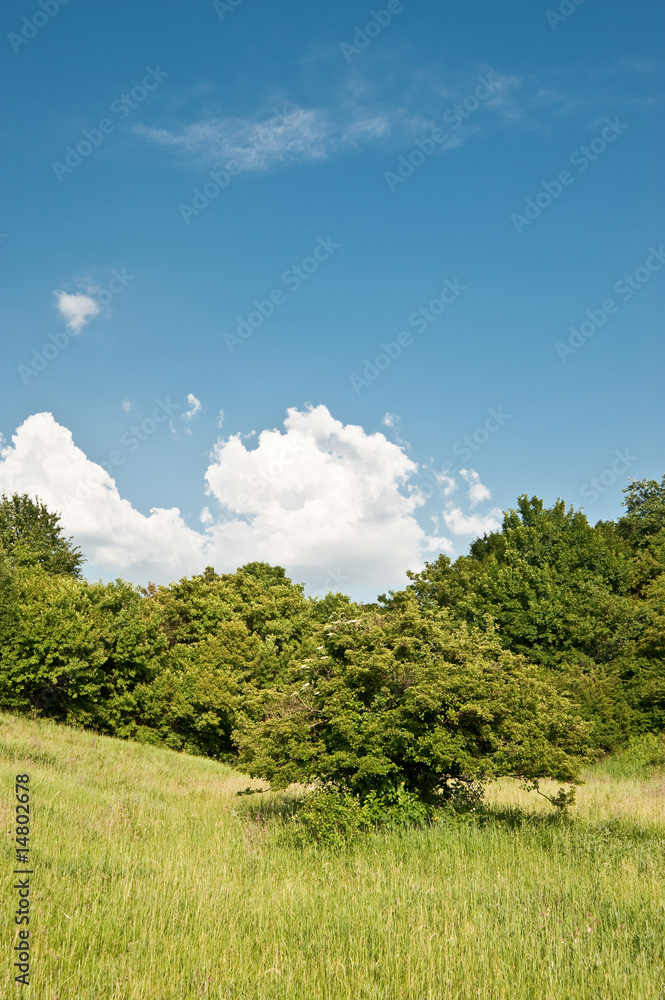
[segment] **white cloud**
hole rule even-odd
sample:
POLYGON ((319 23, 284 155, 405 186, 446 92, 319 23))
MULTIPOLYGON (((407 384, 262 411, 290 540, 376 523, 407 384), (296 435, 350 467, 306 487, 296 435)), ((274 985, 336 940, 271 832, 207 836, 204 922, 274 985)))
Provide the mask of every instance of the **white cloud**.
POLYGON ((444 496, 448 496, 456 490, 458 485, 456 479, 451 475, 445 472, 438 472, 434 469, 430 467, 430 472, 434 477, 438 485, 444 496))
POLYGON ((0 450, 0 492, 16 492, 37 495, 52 510, 61 512, 65 534, 74 536, 91 565, 108 575, 122 574, 143 583, 149 578, 167 581, 181 575, 183 566, 194 566, 201 549, 201 537, 184 524, 176 507, 170 510, 153 508, 148 517, 135 510, 129 502, 121 498, 114 481, 104 469, 89 460, 74 443, 70 431, 56 422, 50 413, 39 413, 27 418, 12 437, 12 444, 0 450))
POLYGON ((191 421, 202 411, 202 403, 190 392, 187 397, 187 401, 189 409, 182 414, 181 417, 185 422, 186 433, 191 433, 191 421))
POLYGON ((467 119, 456 127, 449 127, 446 115, 459 101, 473 96, 481 80, 491 76, 494 91, 480 103, 481 112, 490 113, 496 123, 505 126, 528 121, 517 97, 524 84, 522 78, 479 67, 475 74, 458 75, 455 81, 435 82, 429 73, 405 81, 397 103, 390 84, 370 84, 354 76, 339 85, 331 101, 324 107, 306 107, 289 102, 252 116, 201 115, 194 120, 171 123, 166 127, 135 126, 133 132, 148 142, 171 149, 200 168, 225 168, 232 162, 242 171, 262 171, 285 164, 322 162, 339 153, 353 151, 370 144, 388 145, 395 152, 408 152, 408 147, 435 128, 443 128, 447 138, 440 143, 440 152, 464 146, 471 136, 484 131, 487 121, 467 119))
POLYGON ((491 492, 480 480, 479 474, 473 470, 460 469, 460 473, 469 485, 468 496, 470 504, 472 508, 485 501, 491 499, 491 492))
POLYGON ((444 496, 448 496, 454 492, 457 488, 457 482, 454 477, 442 473, 437 475, 437 478, 441 485, 444 496))
POLYGON ((522 82, 521 78, 513 75, 492 73, 494 88, 493 95, 486 100, 486 107, 497 113, 499 117, 510 123, 526 122, 527 117, 514 92, 521 88, 522 82))
MULTIPOLYGON (((30 416, 14 433, 12 443, 0 448, 0 492, 37 494, 50 509, 61 512, 65 534, 74 536, 88 560, 91 577, 121 575, 140 584, 150 579, 165 583, 211 566, 226 573, 249 561, 259 560, 284 566, 293 580, 306 582, 310 592, 329 587, 331 578, 344 580, 344 589, 362 599, 373 599, 378 592, 406 586, 406 569, 416 570, 442 550, 454 555, 451 539, 439 535, 436 522, 428 533, 415 518, 425 499, 408 485, 419 469, 401 444, 389 441, 383 433, 366 433, 361 426, 341 424, 323 405, 302 410, 289 408, 283 428, 221 438, 213 448, 204 486, 209 498, 196 529, 187 526, 178 509, 152 508, 146 517, 121 496, 113 478, 75 445, 70 431, 57 423, 49 412, 30 416)), ((498 508, 484 516, 464 514, 460 508, 449 508, 442 516, 452 534, 477 535, 500 527, 498 508)), ((189 413, 201 403, 191 396, 189 413)))
POLYGON ((322 573, 339 567, 353 582, 386 587, 388 579, 399 581, 407 568, 422 562, 422 553, 445 541, 429 539, 413 515, 422 501, 418 495, 405 496, 400 490, 417 469, 401 447, 388 441, 382 433, 366 434, 362 427, 344 424, 334 419, 324 405, 303 412, 289 408, 284 435, 276 430, 263 430, 254 449, 246 450, 239 434, 217 444, 206 478, 210 490, 231 522, 215 524, 214 532, 221 544, 240 555, 251 551, 251 558, 295 566, 300 578, 318 579, 322 573))
POLYGON ((74 293, 70 294, 63 291, 54 291, 57 301, 57 308, 69 328, 77 335, 100 311, 100 306, 91 296, 81 293, 74 293))
POLYGON ((327 158, 332 137, 330 124, 322 110, 293 107, 276 113, 268 119, 213 118, 178 127, 172 130, 137 126, 135 132, 146 140, 178 150, 195 159, 217 162, 222 167, 232 161, 242 170, 262 171, 273 165, 289 162, 310 162, 327 158))
POLYGON ((386 427, 390 428, 394 428, 399 421, 399 417, 395 414, 388 412, 383 416, 382 422, 386 427))
POLYGON ((131 401, 127 399, 123 399, 122 403, 121 405, 124 412, 127 413, 131 411, 132 406, 131 401))
POLYGON ((12 444, 0 449, 0 491, 36 494, 50 509, 61 512, 63 528, 85 552, 92 575, 122 576, 143 584, 149 579, 165 583, 213 564, 220 571, 232 571, 247 561, 260 560, 284 566, 295 581, 305 581, 311 590, 320 589, 332 572, 348 579, 349 591, 370 600, 380 591, 406 585, 406 569, 419 569, 430 554, 451 548, 450 540, 426 533, 414 516, 423 499, 416 493, 407 496, 403 490, 418 468, 399 445, 389 442, 382 433, 367 434, 361 427, 336 421, 324 405, 301 412, 290 408, 282 430, 263 430, 248 451, 240 434, 216 443, 205 478, 212 503, 201 512, 201 527, 195 531, 184 522, 178 509, 152 508, 146 517, 120 496, 114 479, 76 446, 68 429, 58 424, 50 413, 33 414, 13 433, 12 444))
POLYGON ((218 428, 222 428, 225 416, 224 410, 220 410, 219 412, 218 419, 218 428))
MULTIPOLYGON (((329 109, 292 106, 276 112, 271 118, 234 118, 214 117, 167 128, 157 128, 137 125, 133 131, 146 141, 172 149, 200 167, 211 166, 225 168, 232 162, 242 171, 265 171, 273 167, 295 163, 323 162, 338 153, 356 150, 368 144, 391 142, 398 149, 420 137, 440 122, 426 119, 403 108, 388 107, 380 109, 355 105, 350 108, 333 107, 329 109)), ((447 137, 441 148, 448 149, 464 145, 469 135, 477 130, 477 126, 465 126, 447 137)))
POLYGON ((343 131, 341 137, 343 143, 351 147, 367 142, 371 142, 390 137, 393 131, 395 120, 385 113, 372 117, 361 117, 349 124, 343 131))
POLYGON ((469 535, 477 537, 500 529, 502 512, 500 508, 495 508, 485 515, 475 514, 465 515, 460 508, 450 506, 443 514, 444 521, 448 529, 455 535, 469 535))

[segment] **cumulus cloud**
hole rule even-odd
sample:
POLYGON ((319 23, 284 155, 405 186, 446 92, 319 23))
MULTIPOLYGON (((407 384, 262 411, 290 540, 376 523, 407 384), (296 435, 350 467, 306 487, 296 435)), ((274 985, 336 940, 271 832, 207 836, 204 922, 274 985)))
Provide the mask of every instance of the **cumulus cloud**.
POLYGON ((113 479, 102 467, 89 460, 81 449, 76 446, 69 430, 56 422, 50 412, 29 416, 13 435, 12 444, 0 449, 0 492, 37 494, 50 510, 61 512, 65 534, 74 536, 89 562, 108 575, 122 574, 139 582, 152 578, 167 581, 181 575, 183 567, 196 565, 201 549, 201 537, 186 526, 176 509, 153 508, 148 517, 135 510, 129 502, 121 497, 113 479))
POLYGON ((427 537, 414 515, 423 500, 416 491, 406 496, 402 490, 418 468, 399 445, 389 442, 382 433, 367 434, 362 427, 344 424, 334 419, 324 405, 301 412, 291 407, 284 423, 285 431, 263 430, 255 447, 248 451, 238 434, 217 445, 205 480, 227 522, 217 523, 212 531, 228 551, 253 551, 253 557, 297 567, 302 578, 340 571, 354 581, 386 586, 385 580, 402 578, 405 570, 422 561, 422 556, 447 540, 427 537))
POLYGON ((343 425, 322 405, 302 411, 290 408, 282 430, 263 430, 257 437, 236 435, 217 441, 204 480, 209 499, 196 530, 187 526, 178 509, 152 508, 146 516, 121 497, 114 479, 75 445, 70 430, 57 423, 49 412, 30 416, 14 433, 11 443, 0 449, 0 491, 36 494, 51 509, 61 513, 64 530, 82 547, 92 571, 110 577, 121 575, 136 582, 167 582, 213 565, 220 571, 232 571, 247 561, 260 560, 285 566, 291 576, 316 592, 337 578, 349 592, 372 600, 377 591, 406 585, 406 569, 417 569, 437 551, 450 551, 451 541, 422 529, 415 515, 423 500, 417 491, 408 491, 408 482, 418 469, 402 448, 379 433, 367 434, 361 426, 343 425))
MULTIPOLYGON (((411 484, 419 469, 400 443, 390 442, 383 433, 366 433, 362 426, 342 424, 322 405, 305 409, 289 408, 282 428, 222 438, 214 445, 202 489, 209 497, 196 528, 189 527, 177 508, 153 507, 145 516, 122 497, 110 473, 89 459, 75 443, 70 432, 46 412, 29 416, 0 451, 0 492, 36 494, 50 509, 60 512, 65 533, 72 535, 87 557, 91 575, 122 576, 141 584, 150 579, 165 583, 211 566, 226 573, 249 561, 259 560, 284 566, 293 580, 305 582, 310 592, 339 588, 368 601, 378 592, 406 586, 406 569, 418 570, 441 550, 454 555, 453 541, 439 534, 437 523, 427 532, 415 516, 426 500, 411 484)), ((497 508, 484 515, 466 513, 450 504, 442 519, 452 535, 479 535, 499 528, 501 511, 497 508)), ((189 412, 198 412, 196 397, 189 396, 189 412)))
POLYGON ((81 293, 67 293, 63 291, 55 291, 57 309, 73 333, 78 334, 100 311, 100 306, 91 296, 81 293))
POLYGON ((500 508, 494 508, 486 515, 477 514, 465 515, 461 509, 457 507, 450 506, 443 514, 444 521, 449 531, 456 535, 468 535, 476 537, 499 530, 502 522, 502 512, 500 508))
POLYGON ((476 471, 472 470, 461 469, 460 473, 469 485, 468 496, 471 507, 475 507, 480 503, 485 501, 491 499, 491 492, 480 480, 480 476, 476 471))

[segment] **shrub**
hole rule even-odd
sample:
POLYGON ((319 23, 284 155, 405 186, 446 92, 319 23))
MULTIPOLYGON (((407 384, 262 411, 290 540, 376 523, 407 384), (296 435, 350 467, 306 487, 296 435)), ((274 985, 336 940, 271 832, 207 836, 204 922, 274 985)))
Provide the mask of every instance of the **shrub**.
POLYGON ((578 781, 581 765, 591 758, 587 743, 590 725, 581 722, 569 698, 554 691, 541 670, 501 647, 494 632, 474 629, 453 620, 444 612, 421 611, 412 595, 405 595, 401 604, 387 612, 367 611, 356 619, 322 625, 320 646, 304 661, 291 664, 291 683, 263 694, 262 716, 256 721, 245 717, 234 736, 240 748, 239 767, 254 777, 267 779, 276 790, 294 783, 315 784, 357 797, 361 805, 379 800, 383 808, 407 794, 428 807, 444 806, 457 783, 510 775, 530 780, 548 776, 568 783, 578 781))
POLYGON ((297 816, 299 824, 303 827, 309 838, 323 845, 331 846, 353 837, 366 828, 366 821, 358 799, 350 794, 327 790, 316 790, 305 795, 297 816))

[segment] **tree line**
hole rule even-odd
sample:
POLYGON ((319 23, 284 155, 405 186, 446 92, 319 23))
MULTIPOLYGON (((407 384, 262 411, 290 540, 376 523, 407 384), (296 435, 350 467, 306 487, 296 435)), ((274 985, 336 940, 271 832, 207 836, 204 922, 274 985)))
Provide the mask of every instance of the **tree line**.
POLYGON ((501 529, 474 541, 468 554, 453 561, 444 555, 407 576, 411 583, 363 605, 338 592, 312 599, 278 567, 255 561, 221 575, 212 568, 165 586, 89 582, 82 578, 83 554, 63 534, 59 517, 36 498, 16 494, 0 499, 0 707, 226 762, 280 790, 297 781, 377 818, 391 808, 426 816, 462 792, 500 775, 516 776, 535 788, 541 777, 576 783, 584 764, 642 734, 665 730, 665 477, 632 482, 626 490, 622 517, 591 525, 583 512, 558 501, 551 507, 524 494, 504 516, 501 529))

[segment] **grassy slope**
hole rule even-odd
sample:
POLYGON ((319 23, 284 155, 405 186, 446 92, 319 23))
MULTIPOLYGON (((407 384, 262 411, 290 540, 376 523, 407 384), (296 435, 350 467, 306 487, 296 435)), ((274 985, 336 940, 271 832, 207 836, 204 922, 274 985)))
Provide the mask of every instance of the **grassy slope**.
POLYGON ((0 977, 0 996, 63 1000, 169 1000, 206 997, 288 1000, 436 1000, 492 998, 548 1000, 665 1000, 665 857, 662 776, 643 780, 613 777, 601 769, 590 775, 569 823, 556 821, 548 804, 506 782, 492 790, 492 814, 483 820, 420 831, 369 836, 338 851, 296 847, 278 813, 280 799, 273 797, 276 818, 262 823, 256 809, 270 813, 271 796, 235 797, 249 781, 215 762, 0 714, 0 759, 2 763, 2 846, 5 874, 4 932, 6 969, 0 977), (33 806, 33 987, 14 988, 8 955, 14 934, 13 851, 14 774, 30 772, 33 806))

